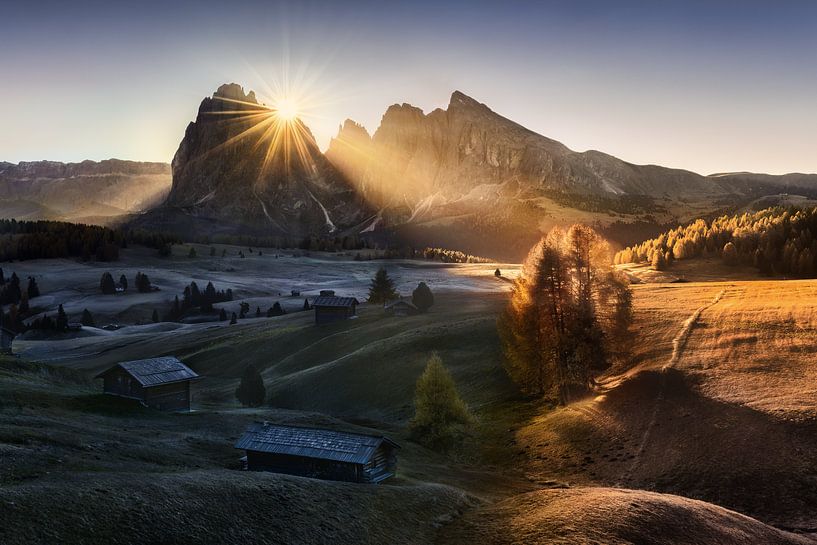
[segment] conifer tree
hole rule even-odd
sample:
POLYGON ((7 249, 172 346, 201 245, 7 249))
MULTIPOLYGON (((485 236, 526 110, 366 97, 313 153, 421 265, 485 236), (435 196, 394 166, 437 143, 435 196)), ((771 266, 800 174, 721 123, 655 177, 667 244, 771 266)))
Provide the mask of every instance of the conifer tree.
POLYGON ((197 257, 197 253, 195 247, 191 246, 189 251, 188 253, 188 257, 191 258, 195 258, 197 257))
POLYGON ((152 317, 151 318, 153 323, 157 323, 160 321, 158 312, 155 308, 152 313, 152 317))
POLYGON ((28 284, 27 291, 29 299, 32 299, 40 296, 40 291, 36 279, 30 275, 28 284))
POLYGON ((306 299, 305 297, 304 302, 302 309, 303 311, 307 311, 311 310, 311 308, 309 302, 307 298, 306 299))
POLYGON ((257 370, 254 365, 250 364, 245 368, 239 385, 235 393, 237 399, 243 406, 256 407, 260 406, 264 403, 266 396, 266 391, 262 376, 257 370))
POLYGON ((81 320, 81 325, 89 327, 95 327, 94 319, 90 311, 86 308, 82 311, 81 320))
POLYGON ((227 313, 225 309, 223 308, 221 308, 219 312, 219 320, 222 321, 227 321, 227 313))
POLYGON ((389 276, 385 268, 381 267, 377 272, 370 285, 368 301, 371 303, 385 303, 398 297, 392 280, 389 276))
POLYGON ((230 325, 238 324, 237 323, 237 317, 235 312, 233 312, 230 321, 230 325))
POLYGON ((119 281, 120 286, 124 289, 122 290, 127 290, 128 288, 128 282, 127 278, 125 274, 121 274, 119 281))
POLYGON ((424 371, 416 383, 415 396, 415 415, 409 425, 411 435, 419 442, 433 449, 445 452, 451 449, 466 436, 473 422, 473 419, 466 404, 461 398, 456 388, 455 382, 437 354, 433 354, 428 360, 424 371))
POLYGON ((106 272, 102 274, 100 282, 100 289, 103 294, 116 294, 116 288, 114 280, 110 272, 106 272))

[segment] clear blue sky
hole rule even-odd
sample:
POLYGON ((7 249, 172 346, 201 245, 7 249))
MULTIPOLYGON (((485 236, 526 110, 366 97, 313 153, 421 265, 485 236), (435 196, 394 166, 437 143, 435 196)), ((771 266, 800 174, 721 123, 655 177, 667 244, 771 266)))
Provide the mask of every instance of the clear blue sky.
POLYGON ((817 1, 680 1, 446 2, 283 2, 52 2, 45 0, 33 7, 4 5, 0 17, 0 160, 14 161, 44 159, 71 161, 114 157, 169 162, 201 99, 222 83, 234 81, 267 96, 270 85, 288 72, 294 85, 311 96, 308 123, 323 148, 345 118, 356 119, 373 132, 388 104, 406 101, 427 110, 446 106, 451 91, 458 89, 489 105, 497 112, 577 150, 598 149, 636 163, 655 163, 708 173, 720 171, 817 172, 817 31, 817 1))

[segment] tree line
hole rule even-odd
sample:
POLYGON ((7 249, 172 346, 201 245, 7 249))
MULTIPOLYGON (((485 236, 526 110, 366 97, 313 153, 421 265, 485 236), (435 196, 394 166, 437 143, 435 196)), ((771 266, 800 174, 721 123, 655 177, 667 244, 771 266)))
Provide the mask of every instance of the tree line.
POLYGON ((719 257, 728 265, 751 265, 766 275, 788 275, 806 278, 816 277, 817 268, 817 207, 808 209, 773 207, 756 212, 748 212, 737 215, 725 215, 710 221, 699 219, 686 226, 679 226, 644 242, 624 249, 615 255, 615 264, 647 262, 659 270, 670 267, 674 261, 708 257, 719 257))

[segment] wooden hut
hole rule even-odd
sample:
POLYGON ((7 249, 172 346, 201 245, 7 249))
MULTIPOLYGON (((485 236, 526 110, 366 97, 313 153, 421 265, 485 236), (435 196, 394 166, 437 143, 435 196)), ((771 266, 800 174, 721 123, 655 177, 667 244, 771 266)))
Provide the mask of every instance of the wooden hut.
POLYGON ((315 312, 315 323, 320 325, 340 320, 348 319, 356 315, 356 308, 359 303, 357 299, 353 297, 341 297, 335 296, 334 291, 328 290, 322 290, 320 295, 316 297, 312 305, 315 312))
POLYGON ((121 362, 96 376, 104 381, 103 391, 107 394, 139 400, 143 405, 161 410, 174 411, 190 410, 191 402, 191 382, 202 378, 175 357, 159 357, 149 359, 121 362))
POLYGON ((419 313, 419 309, 411 302, 403 299, 399 299, 388 302, 383 306, 386 314, 394 316, 407 316, 419 313))
POLYGON ((234 448, 246 450, 246 465, 249 470, 282 473, 322 479, 366 483, 378 483, 395 475, 396 469, 396 452, 399 446, 387 437, 307 427, 302 427, 256 422, 250 425, 234 448))

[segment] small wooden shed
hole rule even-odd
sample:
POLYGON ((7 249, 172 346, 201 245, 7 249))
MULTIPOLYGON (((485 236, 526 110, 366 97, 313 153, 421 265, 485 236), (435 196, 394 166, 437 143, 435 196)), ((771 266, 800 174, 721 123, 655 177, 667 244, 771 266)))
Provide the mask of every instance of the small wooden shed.
POLYGON ((407 316, 419 313, 419 309, 411 302, 403 299, 399 299, 388 302, 383 306, 386 314, 394 316, 407 316))
POLYGON ((359 303, 357 299, 353 297, 339 297, 334 295, 334 291, 324 290, 314 301, 312 305, 315 312, 315 324, 325 324, 340 320, 348 319, 356 315, 356 308, 359 303))
POLYGON ((202 378, 175 357, 159 357, 147 359, 123 362, 117 364, 96 376, 104 380, 103 391, 107 394, 139 400, 143 405, 161 410, 174 411, 191 410, 191 382, 202 378))
POLYGON ((317 428, 272 424, 265 422, 252 423, 234 447, 245 450, 247 469, 255 471, 268 471, 322 479, 366 483, 379 483, 395 475, 397 462, 396 452, 400 447, 393 441, 383 436, 370 435, 317 428))

